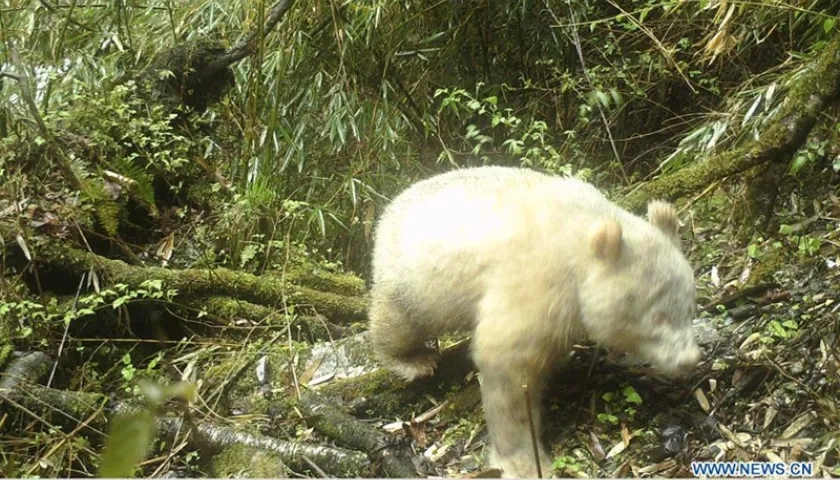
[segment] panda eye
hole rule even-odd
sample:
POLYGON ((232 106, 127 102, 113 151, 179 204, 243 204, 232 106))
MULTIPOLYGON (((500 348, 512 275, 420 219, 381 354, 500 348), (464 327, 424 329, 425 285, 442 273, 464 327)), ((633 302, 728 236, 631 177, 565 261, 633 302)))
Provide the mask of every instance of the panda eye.
POLYGON ((657 325, 662 325, 669 322, 669 318, 667 314, 661 311, 658 311, 653 314, 652 319, 654 324, 657 325))

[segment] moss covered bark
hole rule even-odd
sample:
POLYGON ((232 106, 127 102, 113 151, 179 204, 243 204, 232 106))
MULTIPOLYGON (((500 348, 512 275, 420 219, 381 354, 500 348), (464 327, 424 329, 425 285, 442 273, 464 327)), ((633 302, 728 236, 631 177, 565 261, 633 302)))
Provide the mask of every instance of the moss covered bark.
POLYGON ((330 398, 314 392, 309 392, 301 398, 300 406, 302 410, 308 417, 308 422, 325 435, 349 447, 367 452, 373 460, 380 463, 386 475, 393 478, 417 478, 421 476, 416 467, 413 459, 417 456, 406 442, 394 441, 390 436, 380 429, 358 420, 339 407, 335 398, 330 398))
MULTIPOLYGON (((282 460, 284 465, 299 471, 309 470, 311 466, 307 460, 317 464, 319 468, 334 475, 344 477, 356 477, 369 467, 369 461, 364 453, 344 449, 280 440, 255 433, 243 432, 228 426, 204 421, 185 423, 180 417, 158 416, 157 421, 158 434, 170 439, 191 430, 190 442, 197 448, 210 452, 224 451, 238 446, 248 450, 262 452, 265 462, 275 458, 282 460)), ((21 406, 56 424, 65 425, 69 430, 91 435, 105 435, 111 420, 111 416, 134 412, 138 407, 132 403, 122 402, 112 403, 107 395, 91 393, 64 391, 33 384, 25 384, 2 390, 3 399, 17 406, 21 406), (110 409, 106 408, 109 404, 114 406, 110 409)), ((220 467, 226 471, 245 472, 254 467, 249 457, 227 455, 222 457, 226 462, 220 467)), ((215 462, 215 455, 210 455, 211 462, 215 462)), ((258 471, 265 473, 263 464, 258 471)))
MULTIPOLYGON (((151 279, 162 280, 165 288, 176 289, 181 296, 190 297, 227 296, 265 306, 277 307, 283 310, 285 306, 292 305, 305 308, 338 322, 364 319, 367 303, 365 298, 324 291, 282 280, 275 276, 258 276, 225 268, 192 269, 176 270, 153 266, 134 266, 69 246, 64 242, 41 236, 35 244, 29 247, 34 261, 48 265, 53 269, 64 270, 76 275, 81 275, 93 271, 97 273, 101 281, 113 284, 122 283, 134 288, 151 279)), ((326 284, 341 283, 337 274, 329 274, 322 280, 326 284)), ((302 281, 319 276, 310 272, 291 277, 302 281)), ((358 289, 358 283, 344 278, 346 290, 358 289)), ((4 238, 14 238, 14 233, 3 231, 4 238)))
MULTIPOLYGON (((197 311, 204 310, 212 317, 217 317, 221 324, 233 325, 237 321, 243 319, 249 321, 249 330, 277 330, 278 328, 289 329, 296 334, 295 339, 312 342, 325 341, 354 333, 364 328, 363 324, 359 323, 348 326, 334 323, 328 317, 321 315, 288 315, 281 309, 264 306, 226 296, 210 296, 183 300, 179 302, 197 311)), ((236 332, 229 332, 235 337, 236 332)))
POLYGON ((742 172, 766 162, 786 163, 805 141, 821 112, 840 95, 840 35, 836 35, 820 54, 808 72, 792 87, 776 120, 752 145, 716 155, 704 161, 695 163, 673 174, 642 185, 626 194, 618 203, 633 211, 641 211, 647 202, 654 199, 675 200, 687 194, 698 191, 716 181, 742 172))

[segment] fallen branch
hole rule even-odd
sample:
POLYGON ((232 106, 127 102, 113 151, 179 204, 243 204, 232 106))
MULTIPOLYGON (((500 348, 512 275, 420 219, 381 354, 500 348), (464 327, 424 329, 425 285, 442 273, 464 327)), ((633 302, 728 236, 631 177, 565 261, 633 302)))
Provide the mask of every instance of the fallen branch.
POLYGON ((341 338, 364 327, 338 325, 323 315, 288 315, 281 309, 277 309, 225 296, 212 296, 210 297, 195 297, 183 300, 179 303, 196 312, 206 312, 208 319, 215 319, 221 325, 229 325, 233 327, 244 327, 249 332, 262 330, 276 330, 280 328, 288 328, 294 335, 301 336, 309 342, 326 341, 341 338))
POLYGON ((50 357, 42 352, 35 351, 22 354, 12 361, 9 366, 0 377, 0 391, 7 390, 13 390, 23 383, 36 383, 50 371, 51 363, 50 357))
POLYGON ((337 400, 314 392, 309 392, 300 399, 300 406, 308 421, 315 429, 340 443, 365 452, 375 461, 380 463, 385 474, 392 478, 421 478, 418 467, 424 458, 417 455, 406 442, 395 440, 385 432, 369 425, 353 417, 334 404, 337 400))
MULTIPOLYGON (((180 417, 161 417, 156 418, 158 432, 171 440, 185 432, 191 431, 190 441, 193 445, 218 451, 231 446, 242 445, 276 454, 292 469, 303 471, 311 468, 306 459, 317 464, 323 470, 337 476, 356 477, 371 464, 366 455, 360 452, 332 447, 279 440, 263 435, 239 431, 231 427, 206 421, 186 422, 180 417)), ((88 434, 101 434, 107 429, 108 417, 97 413, 110 402, 108 396, 94 393, 72 392, 50 388, 21 380, 25 378, 32 378, 32 374, 23 372, 33 372, 39 369, 33 366, 41 363, 49 366, 49 358, 43 354, 30 354, 14 360, 0 380, 0 397, 5 403, 34 412, 41 412, 45 418, 48 413, 59 423, 75 428, 83 423, 83 419, 91 419, 82 430, 88 434), (45 362, 34 361, 46 358, 45 362)), ((113 403, 112 416, 132 413, 140 407, 125 401, 113 403)))
MULTIPOLYGON (((277 454, 288 467, 299 472, 311 469, 305 458, 308 458, 322 469, 333 475, 341 477, 356 477, 370 465, 370 461, 364 453, 328 446, 316 445, 280 440, 263 435, 245 432, 226 426, 204 421, 194 423, 191 440, 198 444, 209 446, 215 450, 240 445, 258 449, 277 454)), ((172 417, 158 417, 158 430, 168 438, 172 438, 189 428, 182 418, 172 417)), ((120 414, 125 409, 124 404, 118 404, 121 406, 115 410, 120 414)))
MULTIPOLYGON (((153 266, 141 267, 130 265, 122 261, 109 259, 96 254, 71 247, 67 243, 43 236, 39 236, 36 244, 27 246, 34 261, 48 265, 53 269, 63 270, 80 276, 93 271, 102 279, 115 283, 125 284, 131 288, 136 288, 149 279, 162 280, 166 288, 174 288, 184 297, 228 296, 267 306, 284 307, 284 298, 287 304, 302 307, 310 307, 315 313, 324 315, 337 323, 364 319, 367 305, 366 299, 321 291, 306 286, 298 285, 270 276, 258 276, 225 268, 191 269, 176 270, 153 266)), ((2 231, 3 238, 15 238, 14 232, 2 231)), ((16 242, 8 242, 7 248, 21 248, 16 242)), ((27 254, 20 250, 22 256, 27 254)))

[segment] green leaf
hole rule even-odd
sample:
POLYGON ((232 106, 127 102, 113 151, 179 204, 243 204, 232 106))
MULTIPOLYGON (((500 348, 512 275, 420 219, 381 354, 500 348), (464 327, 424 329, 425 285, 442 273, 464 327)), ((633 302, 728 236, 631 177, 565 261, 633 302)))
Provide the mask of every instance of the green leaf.
POLYGON ((778 321, 774 320, 770 322, 769 326, 770 328, 773 332, 775 334, 779 337, 784 338, 788 335, 786 331, 778 321))
POLYGON ((156 428, 155 419, 149 411, 139 411, 129 414, 120 416, 115 419, 110 430, 101 458, 99 476, 105 478, 121 478, 132 477, 136 466, 145 456, 154 439, 156 428))
POLYGON ((619 106, 623 103, 623 98, 620 92, 616 89, 610 89, 610 95, 612 99, 614 105, 619 106))
POLYGON ((809 160, 808 155, 799 154, 792 160, 790 168, 790 172, 794 174, 798 173, 802 168, 808 164, 809 160))
POLYGON ((625 396, 625 400, 629 403, 642 404, 642 398, 635 389, 635 388, 631 386, 626 386, 622 391, 623 395, 625 396))
POLYGON ((836 23, 836 18, 834 17, 829 17, 824 20, 823 24, 823 28, 825 33, 829 33, 834 27, 836 23))
POLYGON ((247 244, 242 250, 240 254, 240 268, 242 268, 246 265, 253 259, 254 259, 259 252, 260 248, 257 244, 247 244))
POLYGON ((160 290, 162 289, 163 281, 160 279, 150 279, 143 282, 142 282, 140 286, 142 287, 149 288, 155 290, 160 290))
POLYGON ((610 105, 610 99, 608 95, 602 91, 598 90, 593 93, 594 94, 596 98, 603 107, 608 108, 610 105))

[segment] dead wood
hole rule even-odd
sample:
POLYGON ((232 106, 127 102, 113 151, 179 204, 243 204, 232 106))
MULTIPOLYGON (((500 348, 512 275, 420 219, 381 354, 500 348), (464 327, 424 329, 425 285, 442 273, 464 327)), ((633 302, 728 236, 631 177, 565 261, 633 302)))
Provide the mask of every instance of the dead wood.
MULTIPOLYGON (((66 391, 43 386, 23 380, 41 376, 46 370, 36 365, 50 365, 49 356, 36 352, 21 357, 12 362, 0 379, 0 398, 4 403, 37 415, 41 418, 51 417, 52 421, 89 434, 104 435, 111 417, 131 413, 142 407, 127 401, 111 402, 108 396, 102 394, 66 391)), ((190 433, 189 442, 196 447, 211 451, 220 451, 229 447, 240 445, 265 451, 276 455, 290 468, 300 471, 312 469, 308 461, 315 463, 319 468, 333 475, 345 477, 359 476, 370 463, 366 455, 360 452, 327 446, 285 441, 258 434, 240 431, 232 427, 207 421, 186 422, 182 417, 157 416, 157 432, 171 440, 185 433, 190 433)))
POLYGON ((305 459, 308 458, 323 470, 333 475, 343 477, 356 477, 367 468, 370 462, 365 453, 328 446, 285 441, 258 434, 240 431, 228 426, 205 421, 187 425, 181 417, 158 417, 158 431, 172 439, 180 432, 192 427, 191 441, 206 448, 217 450, 240 445, 265 451, 278 455, 289 468, 300 471, 312 469, 305 459))
MULTIPOLYGON (((165 289, 176 289, 179 295, 186 297, 228 296, 261 305, 282 308, 291 305, 325 316, 337 323, 364 319, 367 304, 364 298, 321 291, 268 275, 258 276, 225 268, 191 269, 178 270, 152 266, 143 267, 131 265, 70 246, 66 242, 40 235, 28 248, 33 261, 37 263, 39 271, 54 270, 79 276, 93 272, 99 277, 100 282, 113 284, 120 283, 135 289, 149 279, 162 280, 165 289)), ((18 242, 5 242, 7 248, 17 249, 16 254, 22 256, 28 254, 20 250, 18 242)), ((10 240, 16 237, 14 233, 3 228, 2 237, 10 240)), ((296 278, 306 281, 305 275, 296 278)))
MULTIPOLYGON (((256 332, 271 330, 275 331, 279 328, 289 329, 296 340, 305 341, 312 343, 337 339, 353 333, 364 327, 359 324, 350 326, 337 324, 327 317, 319 314, 307 315, 288 315, 281 309, 264 306, 227 296, 211 296, 182 299, 179 303, 196 312, 202 311, 207 313, 207 318, 214 320, 219 324, 243 329, 246 335, 256 332)), ((236 333, 232 331, 225 332, 236 338, 236 333)))
POLYGON ((50 371, 51 361, 48 355, 41 352, 35 351, 21 354, 14 360, 10 364, 0 377, 0 391, 7 390, 13 390, 23 383, 33 383, 37 382, 50 371))
POLYGON ((366 452, 372 460, 381 464, 384 474, 392 478, 414 478, 423 477, 418 470, 424 458, 415 453, 408 443, 392 437, 385 432, 354 418, 337 405, 337 400, 314 392, 309 392, 300 399, 300 406, 309 423, 320 432, 344 445, 366 452))
POLYGON ((443 351, 437 372, 434 376, 407 384, 387 370, 381 369, 356 377, 335 381, 303 394, 298 404, 306 416, 307 423, 324 435, 343 445, 364 451, 381 466, 384 476, 400 478, 425 476, 425 458, 415 453, 410 436, 395 436, 364 421, 374 411, 379 418, 404 417, 406 409, 416 405, 416 419, 405 422, 425 422, 434 417, 442 425, 449 422, 457 422, 480 408, 481 397, 478 383, 469 374, 475 369, 469 358, 469 342, 464 342, 443 351), (445 402, 432 409, 433 413, 429 415, 421 415, 429 396, 448 397, 445 402), (458 387, 458 394, 450 394, 453 387, 458 387))
MULTIPOLYGON (((319 393, 328 398, 333 398, 355 415, 362 416, 368 411, 374 411, 383 417, 400 415, 406 405, 415 404, 427 394, 446 394, 454 386, 477 389, 477 382, 470 382, 469 375, 475 368, 469 356, 469 342, 465 341, 444 350, 435 375, 409 384, 384 368, 356 377, 334 381, 318 388, 319 393)), ((443 413, 462 414, 461 408, 473 408, 473 404, 463 405, 456 403, 451 405, 443 413)))

